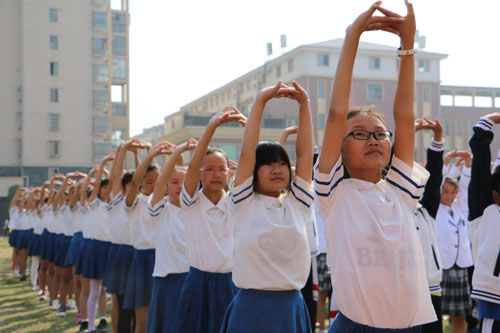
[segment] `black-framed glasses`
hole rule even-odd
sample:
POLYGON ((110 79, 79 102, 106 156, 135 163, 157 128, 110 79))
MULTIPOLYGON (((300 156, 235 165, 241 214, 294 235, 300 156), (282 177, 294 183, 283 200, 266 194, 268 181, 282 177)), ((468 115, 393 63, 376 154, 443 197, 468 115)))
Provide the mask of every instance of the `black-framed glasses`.
POLYGON ((391 132, 387 130, 383 130, 377 131, 372 132, 364 130, 353 130, 344 137, 345 140, 348 136, 352 136, 354 139, 359 140, 369 140, 371 135, 373 135, 374 139, 379 140, 389 140, 393 137, 391 132))

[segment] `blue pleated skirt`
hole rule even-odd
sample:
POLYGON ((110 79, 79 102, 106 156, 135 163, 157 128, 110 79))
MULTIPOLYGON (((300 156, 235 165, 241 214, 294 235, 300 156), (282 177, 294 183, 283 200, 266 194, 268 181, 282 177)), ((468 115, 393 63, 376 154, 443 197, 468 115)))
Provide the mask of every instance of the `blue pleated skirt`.
POLYGON ((121 244, 119 248, 115 260, 111 264, 111 280, 109 283, 109 290, 117 294, 123 295, 125 294, 129 271, 132 264, 135 252, 133 246, 121 244))
POLYGON ((158 332, 167 333, 174 332, 173 325, 180 297, 180 293, 184 283, 187 273, 183 273, 179 274, 170 274, 165 277, 153 277, 153 289, 151 299, 148 310, 147 331, 149 333, 154 333, 158 332))
POLYGON ((33 229, 28 229, 30 230, 24 230, 24 248, 27 249, 28 249, 28 255, 30 255, 30 249, 32 245, 33 239, 33 229))
POLYGON ((191 266, 182 289, 174 326, 174 332, 197 332, 218 333, 222 325, 225 313, 227 308, 232 301, 238 289, 233 285, 231 273, 216 273, 201 271, 191 266))
POLYGON ((56 251, 57 234, 50 232, 48 235, 46 242, 46 256, 47 256, 46 260, 51 263, 54 263, 56 251))
POLYGON ((18 230, 16 229, 12 229, 9 235, 8 243, 11 247, 15 247, 16 239, 18 236, 18 230))
POLYGON ((72 236, 70 245, 68 249, 68 251, 66 255, 65 262, 66 267, 76 265, 79 259, 80 252, 84 242, 82 232, 77 232, 72 236))
POLYGON ((90 248, 85 262, 84 263, 84 268, 82 274, 82 276, 86 278, 91 279, 103 280, 105 276, 106 271, 107 257, 109 250, 111 246, 111 243, 93 239, 90 244, 90 248))
POLYGON ((66 265, 66 257, 72 240, 72 236, 66 236, 63 234, 59 234, 61 235, 57 235, 56 250, 56 252, 54 262, 55 266, 60 267, 68 267, 72 265, 66 265))
POLYGON ((29 256, 40 256, 40 251, 41 235, 40 235, 33 233, 32 233, 30 246, 29 247, 29 256))
POLYGON ((89 239, 83 238, 83 242, 82 246, 80 250, 79 258, 77 261, 75 268, 75 275, 83 275, 83 272, 85 268, 85 263, 87 260, 89 254, 91 242, 91 239, 89 239))
POLYGON ((111 244, 106 261, 107 261, 106 266, 106 273, 103 282, 104 287, 105 286, 108 293, 114 294, 117 292, 111 289, 112 273, 113 263, 115 262, 117 253, 121 244, 111 243, 111 244))
POLYGON ((153 281, 152 276, 155 260, 155 249, 149 249, 145 250, 135 250, 133 261, 129 271, 128 276, 125 293, 124 304, 124 309, 132 309, 150 306, 149 305, 151 298, 153 281))
POLYGON ((28 248, 29 240, 29 230, 19 230, 18 232, 18 236, 16 242, 15 247, 19 249, 26 249, 28 248))
POLYGON ((339 312, 329 329, 329 333, 421 333, 421 326, 417 326, 408 328, 397 329, 377 328, 357 323, 344 316, 341 312, 339 312))
POLYGON ((47 229, 44 229, 41 236, 40 241, 40 254, 41 260, 47 260, 47 256, 46 252, 47 246, 47 242, 49 235, 49 231, 48 233, 47 229))

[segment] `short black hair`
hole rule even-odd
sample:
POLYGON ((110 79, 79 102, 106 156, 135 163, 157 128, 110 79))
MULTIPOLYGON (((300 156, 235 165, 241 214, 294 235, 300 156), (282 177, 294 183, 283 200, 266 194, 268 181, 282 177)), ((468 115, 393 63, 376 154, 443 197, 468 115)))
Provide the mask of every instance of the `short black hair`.
POLYGON ((217 153, 220 153, 226 160, 227 166, 229 166, 229 158, 225 151, 219 148, 217 148, 209 147, 206 152, 205 156, 217 153))
POLYGON ((145 174, 146 174, 151 171, 158 170, 159 168, 160 167, 156 164, 149 164, 148 166, 145 174))
POLYGON ((102 179, 100 183, 98 191, 98 195, 99 199, 103 200, 104 202, 104 198, 101 198, 100 192, 101 188, 108 185, 109 183, 109 179, 102 179))
POLYGON ((122 188, 125 188, 126 185, 130 183, 131 183, 134 173, 134 171, 129 171, 124 174, 123 175, 121 180, 121 184, 122 188))
POLYGON ((253 181, 254 191, 257 185, 258 179, 258 169, 263 165, 269 165, 276 162, 284 162, 287 164, 289 171, 289 184, 291 183, 292 175, 291 164, 290 159, 287 152, 284 147, 280 144, 276 142, 272 141, 264 141, 259 143, 256 149, 256 156, 253 181))

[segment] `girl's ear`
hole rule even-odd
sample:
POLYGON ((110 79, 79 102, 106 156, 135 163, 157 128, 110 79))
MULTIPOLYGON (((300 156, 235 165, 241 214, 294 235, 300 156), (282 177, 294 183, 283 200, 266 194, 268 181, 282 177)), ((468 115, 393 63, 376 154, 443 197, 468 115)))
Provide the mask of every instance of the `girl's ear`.
POLYGON ((497 191, 493 190, 492 189, 493 200, 495 204, 500 205, 500 195, 497 191))
POLYGON ((232 174, 232 170, 230 169, 228 169, 228 178, 230 178, 232 174))

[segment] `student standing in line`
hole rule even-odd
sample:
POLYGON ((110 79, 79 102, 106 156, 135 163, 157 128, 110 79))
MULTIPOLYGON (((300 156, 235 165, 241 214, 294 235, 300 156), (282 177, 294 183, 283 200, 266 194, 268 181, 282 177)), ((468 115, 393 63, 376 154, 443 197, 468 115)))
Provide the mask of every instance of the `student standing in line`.
POLYGON ((11 229, 11 233, 9 237, 9 243, 13 248, 13 267, 16 267, 16 271, 20 269, 20 265, 21 259, 20 251, 18 243, 20 238, 19 213, 19 208, 18 206, 23 196, 27 189, 23 187, 18 187, 10 203, 9 210, 9 226, 11 229))

